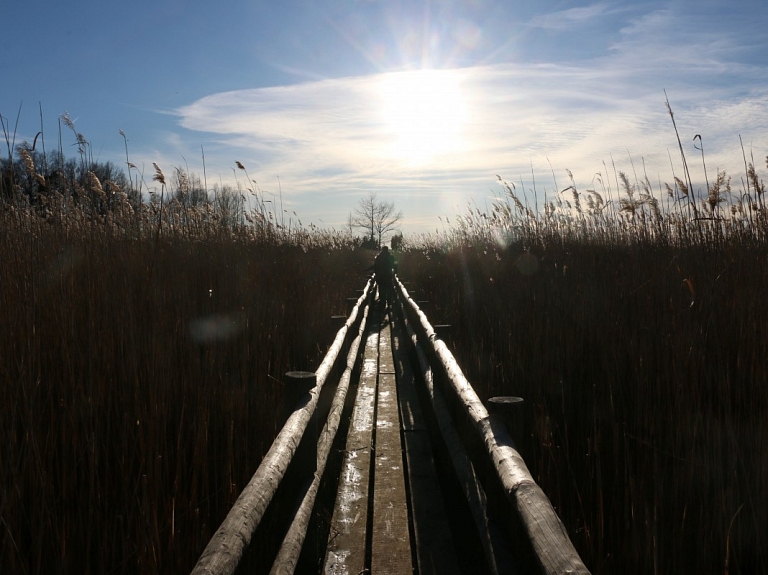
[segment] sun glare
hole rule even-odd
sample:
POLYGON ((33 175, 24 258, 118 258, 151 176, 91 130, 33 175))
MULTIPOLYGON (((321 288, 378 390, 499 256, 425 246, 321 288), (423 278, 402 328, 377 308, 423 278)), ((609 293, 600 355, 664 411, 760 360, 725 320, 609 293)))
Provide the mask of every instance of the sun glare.
POLYGON ((467 116, 467 108, 458 72, 451 70, 420 70, 385 74, 381 79, 380 93, 382 102, 381 111, 386 132, 388 136, 387 155, 406 164, 423 165, 442 156, 461 152, 463 147, 462 132, 467 116))

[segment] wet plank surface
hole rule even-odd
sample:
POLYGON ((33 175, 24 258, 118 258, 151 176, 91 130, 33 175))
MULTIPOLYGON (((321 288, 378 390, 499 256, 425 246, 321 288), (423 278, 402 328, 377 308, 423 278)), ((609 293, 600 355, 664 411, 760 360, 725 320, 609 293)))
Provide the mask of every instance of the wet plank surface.
POLYGON ((418 400, 414 376, 410 366, 401 330, 394 330, 393 352, 398 378, 398 391, 405 453, 407 464, 407 478, 410 488, 413 526, 416 548, 416 557, 419 575, 459 575, 459 564, 453 544, 448 518, 433 457, 428 428, 418 400))
POLYGON ((375 329, 368 332, 361 374, 347 440, 331 527, 324 571, 325 575, 356 575, 366 571, 366 533, 368 517, 371 451, 378 370, 378 354, 379 332, 375 329))
POLYGON ((413 572, 403 460, 395 369, 392 352, 390 327, 388 323, 382 323, 379 341, 379 378, 377 408, 373 513, 371 573, 384 575, 409 574, 413 572))
POLYGON ((372 316, 368 331, 362 369, 343 460, 324 571, 326 575, 389 574, 412 574, 415 567, 423 575, 452 575, 459 572, 457 561, 431 450, 429 435, 418 401, 413 373, 409 365, 402 336, 395 331, 394 337, 387 317, 372 316), (412 553, 412 543, 417 546, 412 553))

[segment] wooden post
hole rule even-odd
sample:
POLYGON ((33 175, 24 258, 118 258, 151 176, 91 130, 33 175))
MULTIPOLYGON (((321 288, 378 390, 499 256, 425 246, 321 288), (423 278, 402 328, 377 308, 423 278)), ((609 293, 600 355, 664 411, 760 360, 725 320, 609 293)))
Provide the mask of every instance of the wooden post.
POLYGON ((519 453, 520 452, 524 435, 523 415, 524 407, 524 401, 522 397, 506 396, 498 396, 487 399, 486 406, 490 416, 497 419, 504 424, 514 443, 519 453))
MULTIPOLYGON (((295 411, 308 403, 310 399, 310 392, 317 384, 316 373, 304 371, 291 371, 284 375, 287 418, 295 411)), ((318 432, 317 417, 315 412, 310 419, 294 455, 296 466, 300 471, 300 477, 305 478, 313 476, 317 468, 317 452, 318 432)))

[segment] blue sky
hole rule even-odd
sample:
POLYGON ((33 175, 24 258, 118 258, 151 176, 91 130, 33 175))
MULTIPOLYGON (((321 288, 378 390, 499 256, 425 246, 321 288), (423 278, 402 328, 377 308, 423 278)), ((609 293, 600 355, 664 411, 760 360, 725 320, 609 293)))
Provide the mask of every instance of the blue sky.
MULTIPOLYGON (((580 190, 593 186, 594 174, 615 168, 630 173, 645 169, 652 183, 672 182, 672 171, 681 172, 677 142, 664 103, 666 89, 696 181, 704 177, 692 137, 701 134, 711 179, 716 168, 728 170, 738 190, 744 170, 739 135, 764 176, 768 139, 768 9, 766 1, 496 2, 487 0, 403 1, 351 0, 263 2, 259 1, 137 0, 129 4, 107 0, 31 1, 7 3, 0 26, 0 114, 14 125, 21 105, 17 141, 31 140, 40 129, 40 106, 48 150, 56 147, 59 115, 67 111, 100 160, 126 163, 122 130, 127 134, 131 162, 145 169, 149 183, 155 161, 169 174, 176 165, 202 175, 201 146, 204 150, 208 183, 234 183, 235 160, 242 162, 263 191, 278 193, 278 178, 285 208, 296 211, 304 223, 341 228, 360 197, 372 190, 404 211, 403 232, 418 233, 443 228, 438 216, 453 218, 471 203, 483 207, 502 192, 496 174, 531 191, 533 169, 539 196, 567 186, 570 169, 580 190)), ((64 147, 74 143, 71 133, 63 133, 64 147)))

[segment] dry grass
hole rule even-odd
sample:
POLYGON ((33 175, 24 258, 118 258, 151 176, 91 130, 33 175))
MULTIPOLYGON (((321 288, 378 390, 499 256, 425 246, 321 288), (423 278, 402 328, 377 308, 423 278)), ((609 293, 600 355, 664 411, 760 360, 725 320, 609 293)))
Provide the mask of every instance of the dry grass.
MULTIPOLYGON (((151 573, 188 571, 271 442, 279 425, 280 377, 288 369, 312 369, 330 338, 328 316, 344 311, 346 297, 360 284, 371 255, 354 252, 349 236, 304 227, 268 200, 238 161, 246 180, 243 190, 220 190, 212 199, 197 177, 179 170, 169 177, 156 165, 153 189, 130 161, 126 140, 127 179, 93 163, 89 144, 66 114, 61 122, 75 136, 80 162, 41 157, 32 148, 0 162, 0 326, 0 481, 0 567, 11 573, 151 573)), ((523 448, 529 467, 555 505, 587 565, 596 573, 752 573, 768 571, 768 449, 766 348, 768 224, 764 187, 752 158, 736 192, 723 171, 710 184, 701 152, 707 189, 697 195, 687 167, 661 188, 604 166, 591 189, 579 190, 568 171, 569 185, 551 192, 524 191, 499 178, 505 194, 487 213, 474 207, 451 221, 444 235, 424 238, 400 259, 400 275, 422 291, 432 322, 453 324, 453 352, 481 396, 519 395, 527 399, 530 436, 523 448)))
POLYGON ((621 204, 614 189, 598 193, 613 199, 602 205, 597 193, 571 190, 543 212, 528 211, 512 186, 506 183, 509 201, 496 204, 490 213, 472 210, 455 222, 446 235, 400 257, 400 274, 422 289, 434 322, 451 324, 452 350, 481 396, 519 395, 528 403, 526 461, 563 519, 585 563, 596 573, 755 573, 768 571, 768 492, 764 487, 768 479, 768 396, 765 392, 768 302, 762 291, 768 280, 765 212, 754 186, 735 200, 735 217, 718 194, 725 189, 726 177, 720 174, 695 211, 684 204, 657 211, 642 185, 638 190, 625 178, 621 204), (742 214, 737 211, 750 200, 754 206, 742 214))
POLYGON ((197 212, 167 209, 162 234, 156 236, 153 205, 130 212, 129 225, 118 225, 116 210, 102 216, 60 204, 42 215, 38 208, 4 207, 0 213, 0 267, 3 271, 0 299, 0 475, 3 487, 0 503, 0 566, 7 573, 151 573, 188 571, 262 457, 280 425, 281 377, 290 369, 313 369, 330 341, 330 314, 345 312, 346 297, 354 294, 370 255, 343 248, 340 237, 300 229, 278 237, 253 228, 233 229, 195 220, 197 212))

